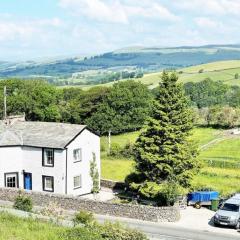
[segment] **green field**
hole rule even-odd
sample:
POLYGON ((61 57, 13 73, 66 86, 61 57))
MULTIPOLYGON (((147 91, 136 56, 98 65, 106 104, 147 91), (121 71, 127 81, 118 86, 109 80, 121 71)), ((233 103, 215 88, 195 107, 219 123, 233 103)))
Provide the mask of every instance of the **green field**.
MULTIPOLYGON (((222 61, 199 65, 181 69, 176 72, 183 72, 179 76, 179 81, 183 83, 192 82, 198 82, 210 77, 214 81, 222 81, 227 84, 232 85, 240 85, 240 78, 235 80, 235 74, 238 73, 240 77, 240 60, 233 60, 229 61, 222 61), (202 73, 198 73, 200 69, 204 69, 202 73)), ((145 74, 143 78, 134 80, 139 81, 144 84, 151 88, 157 87, 161 76, 161 72, 156 72, 158 73, 145 74)), ((101 85, 88 85, 82 86, 80 87, 86 90, 94 86, 100 86, 101 85)), ((111 86, 114 83, 112 82, 106 84, 102 84, 101 86, 111 86)))
MULTIPOLYGON (((226 131, 209 128, 197 128, 193 130, 191 138, 198 143, 201 150, 199 157, 203 162, 204 166, 200 173, 194 178, 193 184, 196 188, 203 187, 213 188, 224 194, 229 194, 233 192, 240 191, 240 137, 234 137, 226 135, 226 131)), ((108 146, 106 137, 102 137, 101 141, 102 149, 102 177, 108 179, 123 181, 126 175, 131 172, 134 166, 134 163, 133 159, 126 159, 122 158, 120 159, 109 157, 107 154, 107 150, 108 146)), ((135 132, 131 133, 111 137, 111 143, 117 143, 122 146, 126 145, 129 142, 134 142, 140 132, 135 132)))
MULTIPOLYGON (((235 79, 235 75, 237 72, 240 76, 240 60, 235 60, 233 61, 224 61, 216 62, 205 64, 194 66, 178 70, 178 72, 182 72, 179 76, 179 81, 183 83, 192 82, 198 82, 203 80, 207 78, 211 78, 214 81, 222 81, 227 84, 232 85, 240 85, 240 79, 235 79), (199 74, 199 72, 202 68, 203 72, 199 74)), ((152 74, 148 74, 143 77, 140 81, 145 84, 153 88, 157 86, 160 78, 161 73, 154 73, 152 74)))
POLYGON ((2 213, 0 213, 0 240, 59 240, 59 234, 64 231, 64 227, 59 227, 53 224, 48 223, 44 223, 36 220, 30 219, 26 219, 18 218, 14 216, 8 214, 2 213))

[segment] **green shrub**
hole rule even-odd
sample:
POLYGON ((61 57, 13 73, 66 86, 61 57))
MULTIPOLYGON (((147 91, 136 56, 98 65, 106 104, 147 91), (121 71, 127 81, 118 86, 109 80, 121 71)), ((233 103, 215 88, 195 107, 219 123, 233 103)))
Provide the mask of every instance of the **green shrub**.
POLYGON ((131 158, 133 155, 133 149, 134 145, 130 143, 128 143, 123 147, 121 146, 117 143, 113 143, 111 147, 110 156, 114 157, 118 157, 131 158))
POLYGON ((134 145, 129 142, 130 143, 127 143, 121 151, 121 155, 126 158, 131 158, 134 154, 134 145))
POLYGON ((119 223, 114 223, 106 222, 103 224, 99 224, 95 222, 91 214, 82 211, 77 214, 75 218, 74 223, 80 223, 85 224, 85 227, 75 227, 71 229, 68 230, 61 235, 61 239, 68 240, 102 240, 104 239, 109 240, 148 240, 148 238, 142 233, 136 230, 127 228, 123 226, 119 223))
POLYGON ((15 199, 14 204, 13 208, 14 207, 16 209, 28 212, 31 212, 33 207, 32 199, 28 196, 24 195, 20 193, 15 199))
POLYGON ((63 240, 103 240, 103 239, 100 234, 99 234, 96 232, 91 230, 91 229, 83 227, 77 227, 75 228, 69 229, 64 232, 64 233, 60 235, 60 239, 63 240))
POLYGON ((147 182, 147 181, 142 184, 131 183, 130 187, 133 191, 137 191, 143 199, 152 200, 156 202, 158 206, 173 206, 174 204, 177 200, 179 195, 183 194, 182 188, 178 185, 172 182, 167 182, 159 184, 154 182, 147 182))
POLYGON ((110 156, 115 157, 119 157, 121 154, 122 149, 120 145, 116 143, 114 143, 111 145, 110 156))
POLYGON ((87 225, 93 223, 95 220, 93 214, 94 213, 83 211, 79 211, 75 216, 73 220, 74 224, 75 225, 82 224, 87 225))
POLYGON ((148 238, 142 233, 136 230, 130 229, 123 226, 119 223, 113 223, 107 222, 102 225, 100 225, 94 226, 94 228, 103 239, 112 240, 147 240, 148 238))

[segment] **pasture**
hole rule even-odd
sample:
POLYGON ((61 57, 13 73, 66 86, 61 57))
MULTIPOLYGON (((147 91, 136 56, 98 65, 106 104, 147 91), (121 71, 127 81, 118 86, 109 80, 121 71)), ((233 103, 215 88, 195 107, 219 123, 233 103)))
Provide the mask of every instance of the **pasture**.
MULTIPOLYGON (((240 190, 240 136, 232 136, 225 133, 227 131, 210 128, 195 128, 192 133, 191 139, 198 143, 200 151, 199 158, 203 163, 203 167, 193 180, 193 185, 195 189, 204 188, 209 188, 218 190, 224 195, 226 195, 240 190)), ((106 137, 102 137, 101 141, 102 149, 101 156, 102 154, 102 177, 108 179, 123 181, 127 174, 131 172, 134 166, 134 162, 133 159, 111 157, 107 155, 108 142, 106 137)), ((112 144, 116 143, 123 147, 128 143, 134 143, 138 136, 139 132, 134 132, 111 137, 112 144)))
MULTIPOLYGON (((192 82, 197 82, 207 79, 205 78, 210 78, 214 81, 222 81, 227 84, 232 85, 240 85, 240 60, 231 60, 229 61, 223 61, 215 62, 199 65, 189 67, 177 70, 177 72, 179 75, 179 82, 183 83, 192 82), (239 79, 235 79, 235 75, 237 72, 239 75, 239 79), (203 73, 198 71, 203 70, 203 73)), ((146 74, 142 78, 133 80, 138 81, 146 85, 151 89, 157 87, 161 76, 161 72, 154 73, 146 74)), ((82 89, 87 90, 92 87, 97 86, 108 86, 106 87, 112 86, 114 82, 104 84, 80 86, 82 89)))

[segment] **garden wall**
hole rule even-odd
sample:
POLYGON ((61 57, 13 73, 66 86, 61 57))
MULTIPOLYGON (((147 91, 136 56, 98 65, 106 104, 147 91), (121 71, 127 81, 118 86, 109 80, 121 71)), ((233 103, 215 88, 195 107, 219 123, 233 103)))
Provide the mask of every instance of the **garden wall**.
POLYGON ((126 187, 128 186, 123 182, 114 181, 105 179, 101 179, 101 187, 109 188, 113 190, 124 190, 125 186, 126 187))
MULTIPOLYGON (((90 211, 96 214, 107 215, 119 217, 124 217, 150 221, 157 222, 174 222, 179 220, 180 216, 179 208, 178 206, 170 207, 155 207, 138 205, 118 204, 111 203, 98 201, 88 200, 82 198, 69 196, 29 191, 25 193, 32 198, 34 205, 41 206, 45 206, 51 202, 55 202, 64 209, 69 210, 81 210, 90 211)), ((5 188, 0 188, 0 200, 9 201, 14 201, 19 192, 19 189, 5 188)))

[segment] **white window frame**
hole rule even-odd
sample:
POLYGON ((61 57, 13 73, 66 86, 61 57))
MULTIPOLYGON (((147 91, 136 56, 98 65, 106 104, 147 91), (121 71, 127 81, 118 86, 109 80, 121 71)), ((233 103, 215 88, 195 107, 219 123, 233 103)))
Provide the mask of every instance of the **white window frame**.
POLYGON ((77 189, 82 188, 82 175, 80 174, 81 175, 77 175, 73 177, 73 186, 74 190, 77 189), (79 185, 76 185, 75 187, 75 178, 79 178, 79 185))
POLYGON ((73 159, 74 163, 81 162, 82 162, 82 148, 76 148, 78 149, 74 149, 73 152, 73 159), (79 154, 76 153, 79 152, 79 154))
POLYGON ((44 148, 43 151, 43 166, 50 167, 54 167, 54 149, 48 148, 44 148), (48 155, 48 152, 51 152, 51 155, 48 155))
POLYGON ((4 174, 5 176, 5 187, 14 188, 18 188, 19 186, 19 177, 18 172, 14 172, 10 173, 6 173, 4 174), (9 184, 8 178, 13 178, 11 179, 15 178, 15 183, 14 185, 16 186, 11 186, 7 185, 9 184))
POLYGON ((54 192, 54 177, 52 176, 47 176, 43 175, 42 178, 43 184, 42 182, 43 187, 43 191, 52 192, 54 192), (51 187, 47 187, 47 180, 51 179, 49 180, 51 180, 51 185, 52 185, 51 187))

